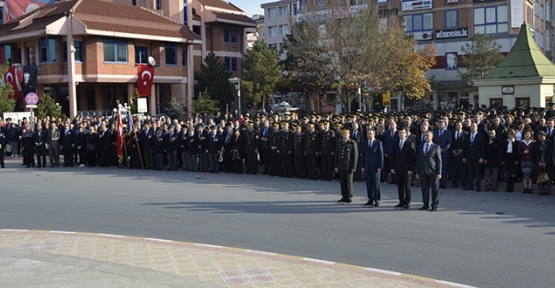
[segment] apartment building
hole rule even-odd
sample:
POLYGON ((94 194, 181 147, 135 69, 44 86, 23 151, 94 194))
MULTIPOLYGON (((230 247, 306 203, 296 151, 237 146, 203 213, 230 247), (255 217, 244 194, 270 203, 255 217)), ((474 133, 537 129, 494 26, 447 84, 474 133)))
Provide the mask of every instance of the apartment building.
MULTIPOLYGON (((403 15, 405 20, 405 30, 407 34, 412 34, 420 45, 435 44, 437 51, 437 64, 427 73, 427 77, 434 78, 432 96, 420 101, 411 101, 399 95, 392 95, 390 109, 400 111, 410 107, 417 109, 466 107, 478 103, 478 94, 461 94, 459 87, 463 84, 458 76, 459 64, 463 52, 461 48, 470 42, 471 37, 478 33, 493 35, 502 47, 502 53, 508 53, 516 40, 522 22, 529 23, 536 42, 544 54, 552 61, 555 57, 554 24, 553 26, 554 13, 553 2, 549 0, 410 0, 394 1, 390 0, 354 0, 341 2, 345 4, 339 14, 350 13, 351 9, 367 8, 377 12, 384 23, 390 15, 403 15)), ((293 11, 294 21, 322 15, 326 12, 325 1, 316 0, 315 4, 317 11, 308 11, 308 0, 300 0, 296 3, 285 0, 276 2, 265 3, 260 6, 265 10, 266 42, 279 48, 285 35, 279 27, 291 22, 290 17, 281 17, 280 11, 293 11)), ((334 13, 338 11, 326 11, 334 13)))
POLYGON ((173 97, 183 100, 188 94, 180 93, 192 80, 192 73, 188 68, 186 55, 193 45, 201 45, 201 38, 185 26, 152 10, 99 0, 69 0, 43 6, 0 26, 0 46, 4 60, 12 65, 23 66, 38 66, 37 94, 49 93, 61 106, 64 112, 73 117, 81 111, 114 109, 118 99, 122 103, 129 102, 133 95, 139 78, 137 65, 141 63, 148 63, 148 57, 153 56, 157 63, 154 74, 154 83, 148 102, 148 109, 151 114, 158 114, 163 99, 173 97))
POLYGON ((285 52, 283 49, 283 40, 290 32, 291 25, 297 21, 296 15, 298 14, 298 4, 296 0, 284 0, 280 1, 260 4, 262 9, 264 9, 265 13, 264 17, 265 41, 270 47, 275 48, 281 55, 281 60, 285 59, 285 52))

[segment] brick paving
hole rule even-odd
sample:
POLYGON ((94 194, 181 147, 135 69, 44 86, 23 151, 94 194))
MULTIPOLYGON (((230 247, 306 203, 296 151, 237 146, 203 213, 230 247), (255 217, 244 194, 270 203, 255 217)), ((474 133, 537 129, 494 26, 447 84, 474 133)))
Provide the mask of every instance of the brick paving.
POLYGON ((149 269, 177 275, 223 287, 374 287, 471 287, 444 281, 395 272, 299 257, 227 247, 149 238, 140 238, 115 235, 53 231, 35 231, 2 229, 0 233, 0 247, 42 252, 108 262, 149 269))

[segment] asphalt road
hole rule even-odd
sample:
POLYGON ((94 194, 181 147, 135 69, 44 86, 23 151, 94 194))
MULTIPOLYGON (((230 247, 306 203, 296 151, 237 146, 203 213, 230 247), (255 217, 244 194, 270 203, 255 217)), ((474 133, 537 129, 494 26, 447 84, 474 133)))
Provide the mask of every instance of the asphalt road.
POLYGON ((555 194, 548 197, 518 193, 461 191, 449 189, 441 193, 439 210, 435 212, 419 211, 421 196, 419 188, 413 188, 413 208, 409 211, 395 211, 397 193, 394 185, 382 185, 382 202, 379 208, 361 208, 366 201, 364 183, 355 183, 355 196, 353 205, 334 205, 339 198, 339 182, 287 179, 261 175, 246 175, 148 171, 111 168, 22 169, 19 161, 8 161, 7 169, 0 169, 0 228, 92 232, 168 239, 245 248, 294 255, 395 271, 482 287, 555 287, 553 268, 555 261, 555 194))

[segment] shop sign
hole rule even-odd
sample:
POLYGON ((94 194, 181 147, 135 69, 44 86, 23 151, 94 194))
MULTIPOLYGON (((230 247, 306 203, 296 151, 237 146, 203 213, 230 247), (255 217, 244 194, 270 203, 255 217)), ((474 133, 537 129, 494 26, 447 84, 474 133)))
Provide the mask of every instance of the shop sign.
POLYGON ((402 5, 402 11, 408 11, 426 9, 431 9, 432 7, 432 1, 430 0, 422 0, 418 1, 410 0, 403 0, 402 5))
POLYGON ((468 37, 468 29, 469 28, 465 27, 464 28, 444 29, 439 30, 435 30, 435 39, 437 40, 446 39, 459 38, 463 38, 468 37))
POLYGON ((502 93, 503 95, 507 95, 514 94, 515 90, 514 86, 510 85, 512 86, 502 86, 502 93))

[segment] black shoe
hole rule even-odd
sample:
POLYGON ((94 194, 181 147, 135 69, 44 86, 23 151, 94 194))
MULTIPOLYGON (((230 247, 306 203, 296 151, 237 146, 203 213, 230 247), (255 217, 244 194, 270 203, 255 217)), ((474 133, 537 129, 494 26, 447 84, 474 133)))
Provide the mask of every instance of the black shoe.
POLYGON ((482 189, 478 188, 474 191, 479 192, 481 192, 481 190, 482 189))
POLYGON ((411 204, 405 204, 405 209, 408 210, 409 210, 411 206, 409 205, 411 204))
POLYGON ((485 190, 485 192, 489 192, 491 190, 488 186, 485 190))
POLYGON ((420 208, 418 209, 421 210, 428 210, 429 208, 429 206, 427 205, 425 205, 420 208))
POLYGON ((405 207, 406 206, 402 203, 397 204, 399 205, 394 206, 394 209, 397 210, 403 210, 405 207))
POLYGON ((433 207, 429 210, 432 212, 433 212, 437 211, 437 207, 433 207))
POLYGON ((498 189, 494 189, 491 191, 495 192, 498 192, 498 189))
POLYGON ((469 187, 464 187, 466 188, 462 189, 466 191, 473 190, 473 187, 471 186, 467 186, 469 187))
POLYGON ((440 185, 440 187, 438 188, 442 189, 446 189, 446 185, 440 185))
POLYGON ((379 207, 379 203, 380 202, 376 201, 375 200, 374 207, 379 207))
POLYGON ((342 198, 336 202, 336 204, 343 205, 346 203, 346 199, 344 198, 342 198))
POLYGON ((373 206, 373 201, 369 201, 362 206, 365 208, 372 208, 373 206))

